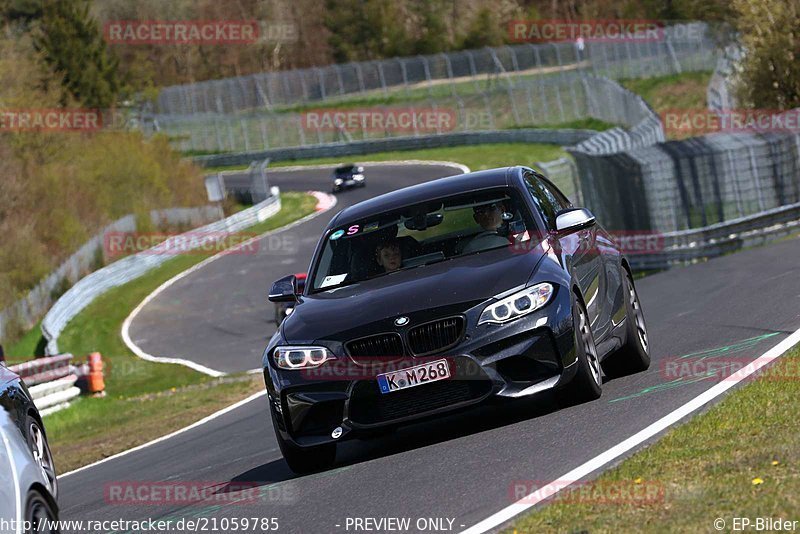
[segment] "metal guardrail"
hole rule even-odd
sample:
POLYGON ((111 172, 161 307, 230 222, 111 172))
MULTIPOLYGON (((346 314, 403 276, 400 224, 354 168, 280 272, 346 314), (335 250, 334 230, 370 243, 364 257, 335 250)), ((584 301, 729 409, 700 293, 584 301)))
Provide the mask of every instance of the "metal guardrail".
POLYGON ((73 356, 68 354, 54 356, 37 359, 10 366, 10 370, 19 375, 27 386, 37 408, 43 416, 68 406, 70 401, 80 395, 81 391, 75 384, 78 379, 75 369, 72 364, 73 356))
POLYGON ((654 235, 661 242, 658 251, 650 251, 639 254, 632 252, 627 253, 633 268, 643 270, 664 269, 674 266, 712 258, 771 241, 800 232, 800 202, 700 228, 654 235))
MULTIPOLYGON (((0 310, 0 340, 5 338, 7 327, 12 321, 25 331, 32 328, 41 318, 56 299, 62 287, 71 285, 95 268, 99 260, 108 261, 104 254, 103 236, 113 232, 134 232, 138 224, 134 215, 127 215, 108 225, 90 239, 68 258, 54 271, 42 280, 21 299, 0 310)), ((150 215, 152 224, 157 228, 165 224, 187 226, 198 226, 221 218, 223 215, 220 206, 203 206, 192 208, 173 208, 161 210, 151 210, 150 215)))
MULTIPOLYGON (((70 320, 98 297, 110 289, 124 284, 139 277, 164 263, 173 256, 165 251, 177 248, 185 248, 186 239, 184 234, 171 237, 152 249, 119 260, 81 279, 55 303, 42 320, 42 331, 48 342, 46 352, 53 355, 58 353, 58 337, 70 320)), ((275 214, 280 208, 280 199, 277 194, 258 204, 221 220, 190 231, 193 246, 200 247, 220 240, 225 233, 240 231, 275 214)))

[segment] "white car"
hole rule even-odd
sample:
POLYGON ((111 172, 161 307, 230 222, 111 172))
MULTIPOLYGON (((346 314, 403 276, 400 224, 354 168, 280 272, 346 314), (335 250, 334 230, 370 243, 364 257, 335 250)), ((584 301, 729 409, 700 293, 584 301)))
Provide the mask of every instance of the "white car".
POLYGON ((0 363, 0 533, 47 532, 59 532, 54 523, 58 518, 57 495, 57 478, 52 456, 41 419, 29 393, 19 376, 0 363))

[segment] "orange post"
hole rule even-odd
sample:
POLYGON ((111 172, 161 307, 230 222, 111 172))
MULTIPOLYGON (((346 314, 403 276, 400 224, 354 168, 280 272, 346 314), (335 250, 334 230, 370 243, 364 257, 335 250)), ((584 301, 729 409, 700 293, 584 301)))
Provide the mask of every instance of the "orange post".
POLYGON ((104 381, 102 357, 100 353, 96 352, 89 354, 88 359, 89 366, 88 385, 89 392, 95 395, 103 395, 105 388, 104 381))

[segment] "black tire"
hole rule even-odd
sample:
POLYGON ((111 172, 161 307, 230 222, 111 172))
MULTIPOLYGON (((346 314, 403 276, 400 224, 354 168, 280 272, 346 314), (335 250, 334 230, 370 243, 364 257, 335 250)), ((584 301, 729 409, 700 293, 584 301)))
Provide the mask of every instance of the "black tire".
POLYGON ((50 504, 38 491, 31 491, 28 496, 25 513, 25 519, 30 528, 25 530, 26 534, 41 533, 58 533, 59 531, 55 522, 57 519, 56 514, 50 504))
POLYGON ((586 309, 573 292, 571 295, 574 337, 577 359, 575 376, 560 394, 568 402, 596 400, 602 393, 602 371, 586 309))
POLYGON ((52 454, 43 427, 36 418, 28 414, 26 417, 26 438, 29 449, 37 464, 43 477, 48 481, 49 485, 48 489, 55 499, 58 494, 58 485, 57 476, 52 454))
POLYGON ((626 310, 625 343, 604 363, 607 371, 615 376, 623 376, 648 369, 651 362, 649 351, 649 340, 642 307, 632 278, 628 272, 624 269, 623 284, 626 310))
POLYGON ((294 473, 302 475, 328 469, 335 463, 336 451, 337 447, 335 443, 303 448, 298 447, 284 440, 277 426, 274 413, 272 413, 273 424, 276 437, 282 454, 289 467, 294 473))

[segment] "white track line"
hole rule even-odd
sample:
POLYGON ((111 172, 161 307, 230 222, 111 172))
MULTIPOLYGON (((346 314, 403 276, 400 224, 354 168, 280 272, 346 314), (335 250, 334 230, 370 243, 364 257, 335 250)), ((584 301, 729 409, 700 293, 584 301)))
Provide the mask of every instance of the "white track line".
POLYGON ((800 328, 785 339, 739 371, 699 395, 677 409, 635 434, 550 483, 538 489, 532 493, 462 532, 462 534, 479 534, 500 527, 521 513, 551 497, 563 489, 607 465, 614 460, 665 430, 727 391, 760 369, 782 356, 800 341, 800 328))
POLYGON ((247 246, 251 242, 262 239, 272 234, 284 231, 307 221, 334 207, 336 203, 336 198, 325 193, 309 192, 319 199, 323 198, 315 193, 328 197, 327 210, 318 210, 300 219, 282 227, 269 231, 250 239, 230 249, 225 250, 197 264, 173 277, 162 284, 146 297, 128 316, 123 323, 121 330, 121 335, 125 344, 137 357, 151 362, 177 364, 186 366, 194 370, 213 377, 222 377, 225 373, 186 359, 157 356, 152 355, 146 352, 134 342, 130 336, 130 326, 132 322, 142 309, 162 292, 183 278, 239 248, 247 246))
MULTIPOLYGON (((132 341, 129 334, 130 324, 143 307, 159 293, 180 279, 223 255, 224 251, 196 265, 164 283, 142 301, 124 321, 121 332, 123 340, 132 352, 142 359, 163 363, 177 363, 214 376, 223 376, 223 373, 184 359, 156 357, 145 352, 132 341)), ((58 476, 62 478, 134 452, 166 440, 211 421, 266 394, 265 390, 214 413, 186 427, 146 443, 121 452, 58 476)), ((244 246, 255 239, 260 239, 275 232, 282 231, 302 223, 318 215, 324 211, 315 211, 314 213, 281 228, 270 231, 239 245, 244 246)), ((461 164, 450 162, 432 162, 409 160, 413 163, 403 162, 393 162, 397 164, 434 165, 443 165, 455 167, 465 173, 470 172, 469 168, 461 164)), ((313 168, 313 166, 291 168, 291 170, 300 170, 313 168)), ((248 374, 259 373, 262 369, 251 369, 248 374)), ((336 200, 334 196, 329 208, 336 206, 336 200)), ((318 192, 309 192, 321 200, 321 196, 317 195, 318 192)), ((320 193, 328 198, 333 196, 326 193, 320 193)), ((377 162, 374 164, 383 164, 387 162, 377 162)))
MULTIPOLYGON (((180 280, 235 249, 235 247, 221 252, 203 261, 180 273, 157 288, 150 294, 131 312, 122 324, 121 335, 124 343, 136 356, 147 361, 183 365, 201 373, 214 377, 222 377, 225 373, 186 359, 159 356, 155 356, 146 352, 134 342, 130 336, 130 325, 143 308, 162 292, 180 280)), ((295 222, 278 229, 273 230, 239 244, 236 248, 241 248, 252 242, 300 224, 334 207, 337 202, 336 197, 326 193, 314 191, 310 191, 318 200, 317 211, 295 222)), ((404 160, 385 162, 366 162, 359 165, 379 165, 388 166, 411 165, 445 166, 457 169, 463 173, 467 173, 471 170, 466 166, 456 162, 427 160, 404 160)), ((283 171, 298 171, 328 168, 335 164, 319 165, 280 167, 268 170, 283 171)), ((257 368, 249 372, 258 372, 257 368)))
POLYGON ((126 455, 166 440, 209 422, 244 405, 265 395, 266 390, 254 394, 236 403, 214 413, 188 426, 171 433, 130 449, 126 450, 103 459, 58 476, 59 480, 68 476, 126 455))

